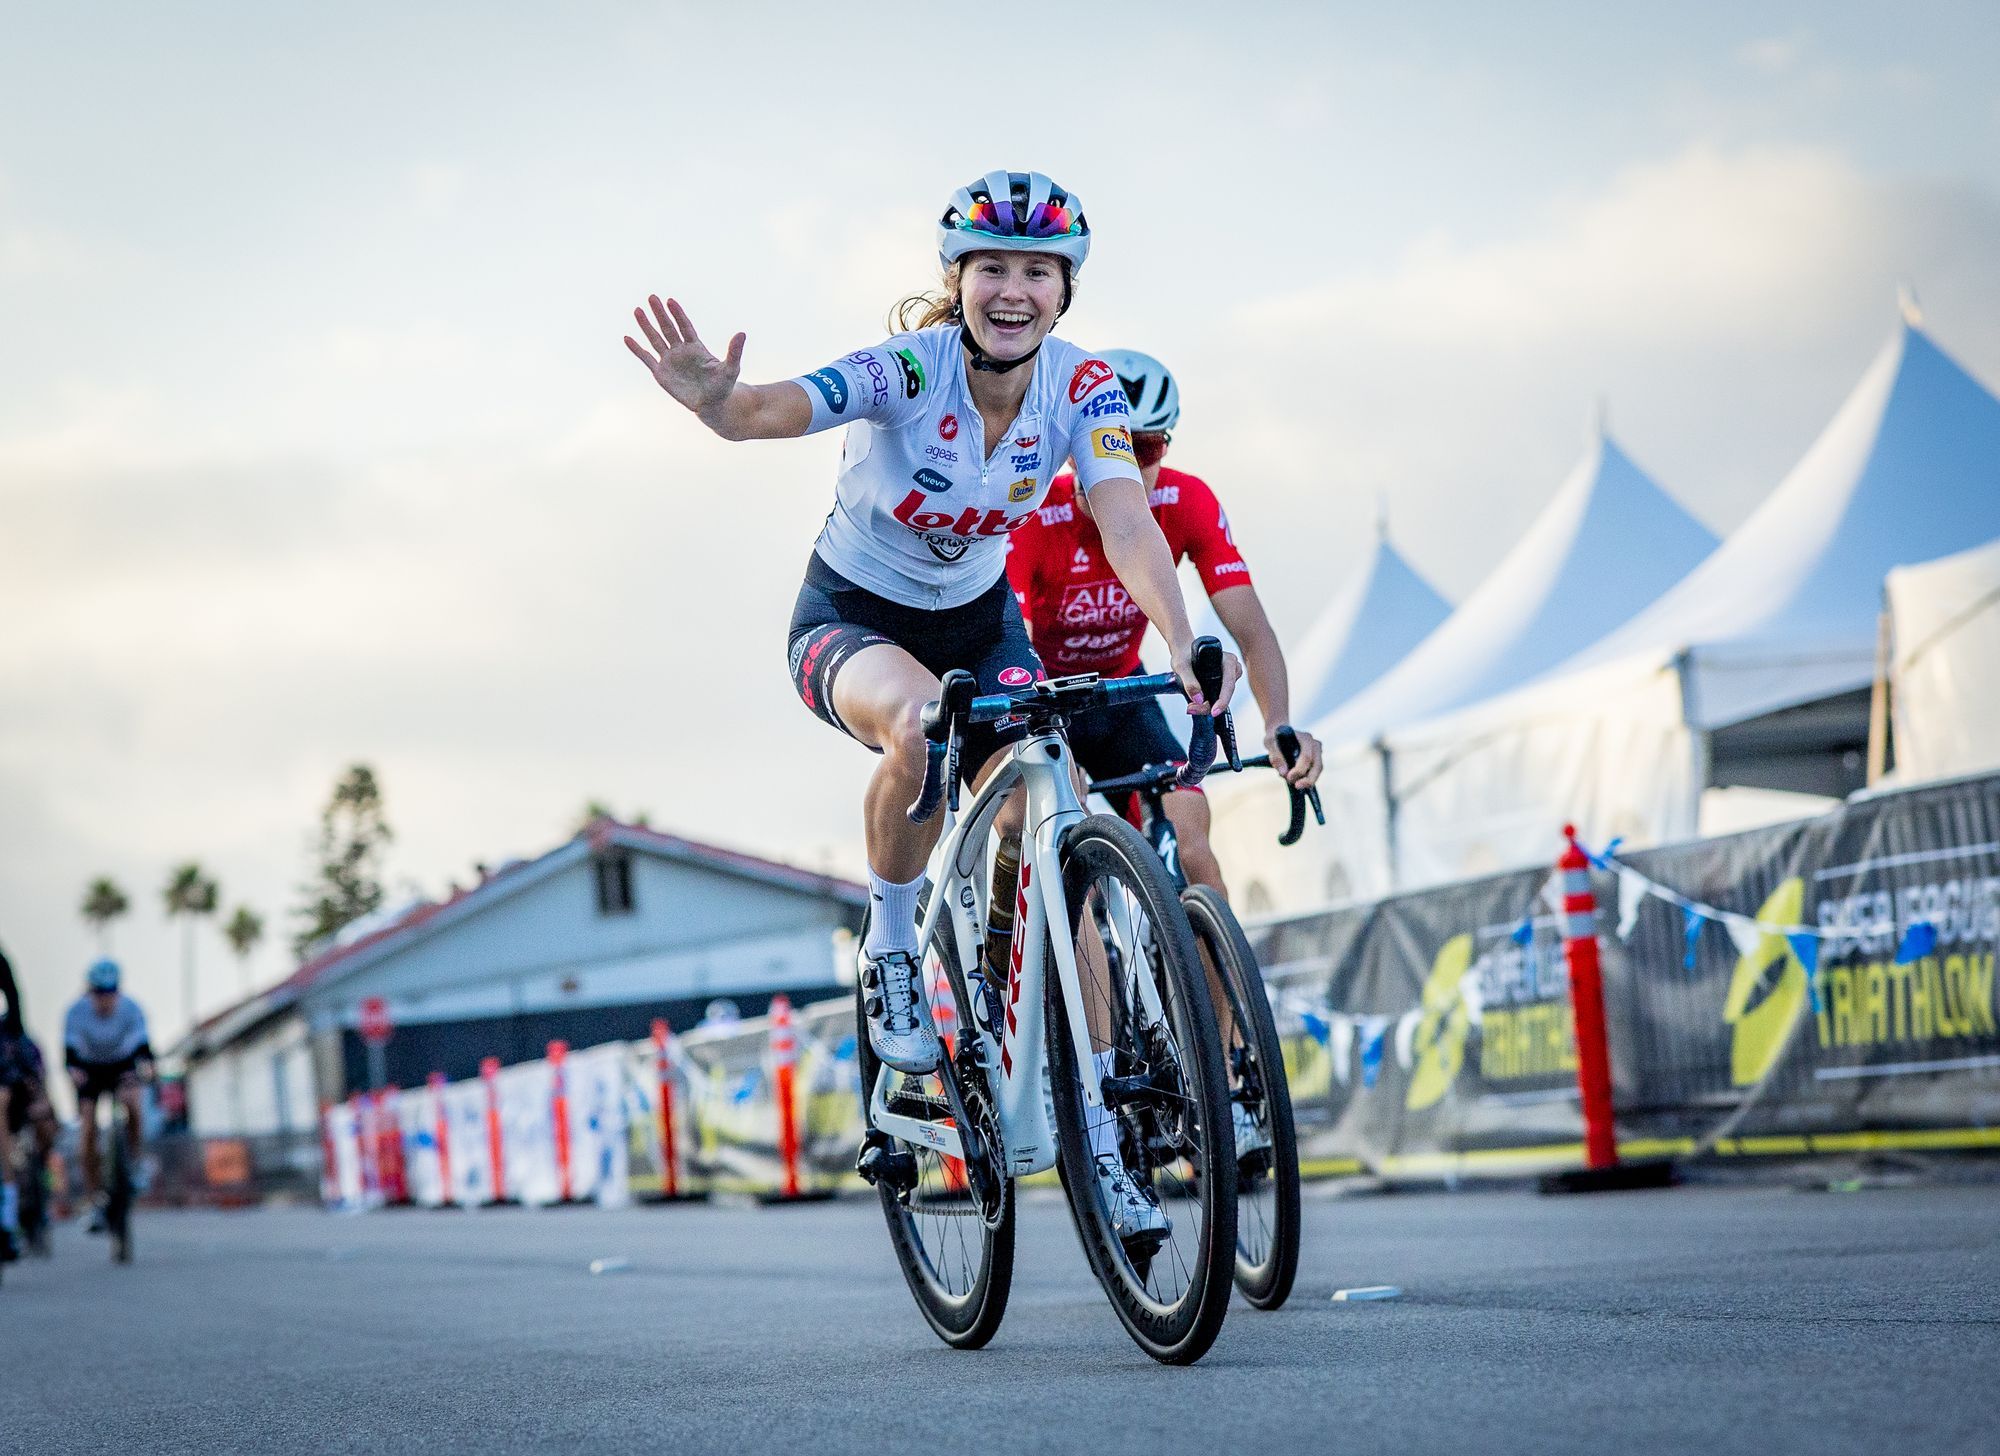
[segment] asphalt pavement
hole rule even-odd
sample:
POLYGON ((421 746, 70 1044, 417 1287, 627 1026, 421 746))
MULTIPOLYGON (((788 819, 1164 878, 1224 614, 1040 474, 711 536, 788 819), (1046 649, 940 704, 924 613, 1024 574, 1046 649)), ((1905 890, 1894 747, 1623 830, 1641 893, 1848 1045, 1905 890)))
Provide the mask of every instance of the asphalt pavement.
POLYGON ((0 1287, 0 1451, 17 1452, 969 1451, 1550 1452, 1990 1452, 2000 1448, 1990 1382, 2000 1360, 2000 1188, 1959 1185, 1829 1191, 1709 1187, 1545 1198, 1528 1191, 1331 1196, 1309 1191, 1303 1272, 1288 1308, 1266 1315, 1237 1303, 1212 1353, 1193 1370, 1157 1367, 1130 1343, 1092 1281, 1056 1194, 1027 1199, 1014 1296, 1001 1335, 985 1352, 955 1353, 934 1341, 903 1288, 872 1200, 770 1209, 741 1205, 342 1215, 303 1210, 142 1214, 134 1265, 114 1268, 101 1241, 65 1227, 53 1261, 12 1265, 0 1287), (1335 1303, 1340 1287, 1400 1285, 1392 1302, 1335 1303))

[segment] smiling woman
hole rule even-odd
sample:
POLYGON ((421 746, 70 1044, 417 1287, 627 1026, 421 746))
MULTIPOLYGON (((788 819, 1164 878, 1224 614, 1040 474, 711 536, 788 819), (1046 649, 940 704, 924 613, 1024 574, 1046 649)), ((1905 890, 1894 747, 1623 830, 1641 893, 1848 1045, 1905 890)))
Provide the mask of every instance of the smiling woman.
MULTIPOLYGON (((1066 457, 1077 461, 1077 493, 1089 496, 1113 567, 1171 644, 1176 672, 1201 708, 1220 713, 1239 670, 1231 658, 1217 702, 1205 704, 1191 669, 1192 632, 1166 543, 1150 512, 1126 428, 1130 406, 1108 363, 1050 334, 1090 250, 1091 233, 1077 197, 1040 172, 993 172, 954 192, 936 228, 946 293, 908 301, 918 326, 791 380, 757 386, 739 382, 745 336, 736 334, 720 360, 705 347, 679 303, 654 297, 635 315, 646 342, 624 341, 664 389, 724 439, 786 438, 848 426, 835 502, 810 559, 789 632, 789 664, 796 691, 815 715, 882 755, 867 790, 864 817, 873 915, 859 956, 872 1046, 887 1064, 916 1073, 934 1065, 939 1049, 916 986, 916 895, 938 824, 911 824, 904 811, 921 788, 928 753, 919 718, 949 669, 971 670, 984 694, 1043 675, 1003 569, 1008 535, 1032 515, 1066 457)), ((1015 730, 976 729, 966 740, 965 773, 975 782, 993 768, 1015 730)))

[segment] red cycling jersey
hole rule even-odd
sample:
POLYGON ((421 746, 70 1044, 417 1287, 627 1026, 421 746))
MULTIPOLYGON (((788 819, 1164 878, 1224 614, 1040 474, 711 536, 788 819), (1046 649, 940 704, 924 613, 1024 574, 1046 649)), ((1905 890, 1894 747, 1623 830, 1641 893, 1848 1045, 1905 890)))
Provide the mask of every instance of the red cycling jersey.
MULTIPOLYGON (((1136 672, 1147 620, 1105 559, 1098 528, 1076 504, 1073 476, 1057 476, 1043 504, 1011 535, 1006 574, 1021 605, 1034 646, 1052 676, 1094 671, 1109 678, 1136 672)), ((1191 557, 1211 598, 1225 588, 1251 584, 1248 569, 1233 542, 1226 517, 1209 487, 1200 478, 1162 466, 1149 501, 1176 563, 1191 557)))

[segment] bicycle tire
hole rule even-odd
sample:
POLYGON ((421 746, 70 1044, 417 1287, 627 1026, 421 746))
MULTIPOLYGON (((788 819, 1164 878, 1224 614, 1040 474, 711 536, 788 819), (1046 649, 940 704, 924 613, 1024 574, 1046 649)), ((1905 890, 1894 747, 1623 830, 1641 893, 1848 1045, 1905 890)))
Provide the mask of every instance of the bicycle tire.
POLYGON ((1257 960, 1225 897, 1212 886, 1196 885, 1184 890, 1181 897, 1197 942, 1213 960, 1230 1000, 1234 1033, 1224 1059, 1238 1078, 1230 1093, 1264 1124, 1272 1143, 1264 1166, 1247 1168, 1239 1158, 1235 1285, 1252 1306, 1266 1311, 1281 1308, 1291 1293, 1298 1271, 1301 1225, 1300 1176, 1294 1119, 1280 1042, 1257 960))
POLYGON ((51 1254, 48 1220, 46 1156, 39 1133, 31 1126, 24 1131, 20 1144, 26 1155, 26 1165, 16 1174, 19 1193, 19 1224, 26 1250, 44 1258, 51 1254))
POLYGON ((1094 814, 1067 831, 1060 855, 1073 944, 1087 908, 1109 901, 1093 893, 1104 879, 1115 878, 1145 919, 1136 946, 1106 947, 1107 971, 1111 1047, 1095 1047, 1171 1084, 1158 1113, 1141 1104, 1118 1112, 1120 1146, 1130 1172, 1165 1191, 1170 1221, 1179 1222, 1198 1210, 1201 1220, 1190 1238, 1170 1232, 1159 1248, 1136 1255, 1120 1242, 1098 1197, 1079 1069, 1059 980, 1050 959, 1048 1034, 1059 1155, 1072 1214, 1089 1263, 1129 1335, 1149 1356, 1165 1364, 1192 1364, 1211 1348, 1227 1314, 1235 1249, 1235 1164, 1223 1063, 1215 1018, 1187 919, 1167 873, 1151 847, 1123 819, 1094 814), (1158 989, 1166 1024, 1141 1028, 1135 1007, 1119 993, 1125 954, 1135 954, 1158 989), (1170 1143, 1171 1160, 1154 1152, 1159 1142, 1170 1143))
MULTIPOLYGON (((1011 1176, 1001 1179, 999 1215, 991 1224, 973 1212, 947 1212, 959 1199, 946 1160, 935 1149, 897 1139, 895 1145, 916 1157, 918 1185, 907 1198, 885 1182, 875 1187, 900 1269, 925 1320, 943 1342, 957 1349, 978 1349, 990 1342, 1002 1323, 1010 1294, 1015 1252, 1015 1185, 1011 1176), (979 1247, 963 1277, 949 1277, 932 1254, 927 1230, 941 1240, 947 1224, 968 1226, 960 1232, 959 1253, 970 1254, 962 1234, 976 1228, 979 1247), (924 1216, 911 1207, 913 1202, 936 1211, 924 1216)), ((928 977, 937 957, 950 989, 959 1026, 971 1026, 971 1001, 948 922, 941 919, 923 964, 928 977)), ((997 1110, 990 1082, 968 1039, 959 1039, 942 1074, 956 1076, 961 1102, 997 1110)), ((870 1047, 862 994, 856 987, 856 1048, 863 1121, 881 1063, 870 1047)), ((932 1079, 902 1077, 887 1100, 893 1103, 898 1096, 926 1097, 920 1085, 932 1079)))
POLYGON ((112 1259, 117 1263, 129 1263, 132 1259, 131 1213, 133 1198, 130 1161, 125 1124, 127 1114, 112 1117, 108 1131, 109 1142, 104 1151, 106 1167, 106 1226, 110 1239, 112 1259))

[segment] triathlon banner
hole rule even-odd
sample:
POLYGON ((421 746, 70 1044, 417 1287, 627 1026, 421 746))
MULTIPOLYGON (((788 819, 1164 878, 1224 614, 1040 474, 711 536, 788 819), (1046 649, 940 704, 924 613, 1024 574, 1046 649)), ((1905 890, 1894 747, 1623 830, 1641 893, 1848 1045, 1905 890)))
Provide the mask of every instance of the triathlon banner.
MULTIPOLYGON (((1618 1127, 1627 1157, 2000 1146, 2000 1031, 1996 1030, 1994 963, 2000 944, 2000 776, 1924 787, 1851 804, 1817 819, 1631 855, 1592 845, 1618 1127)), ((1266 925, 1252 932, 1286 1039, 1304 1157, 1321 1168, 1432 1177, 1574 1166, 1581 1134, 1565 955, 1544 869, 1507 874, 1266 925)))
MULTIPOLYGON (((1590 845, 1620 1148, 1627 1159, 2000 1147, 2000 1029, 1996 1029, 1995 955, 2000 950, 2000 775, 1885 794, 1807 821, 1642 853, 1590 845)), ((1279 1022, 1307 1174, 1363 1173, 1425 1179, 1547 1172, 1582 1164, 1575 1044, 1560 920, 1551 898, 1552 864, 1268 924, 1251 931, 1279 1022)), ((618 1043, 498 1070, 491 1081, 359 1097, 326 1112, 329 1199, 355 1208, 398 1203, 609 1201, 662 1190, 659 1055, 651 1042, 618 1043)), ((860 1128, 853 1000, 845 996, 795 1010, 789 1054, 775 1045, 769 1018, 687 1033, 668 1052, 678 1177, 687 1190, 771 1192, 784 1184, 775 1057, 790 1054, 802 1189, 849 1187, 860 1128)))

